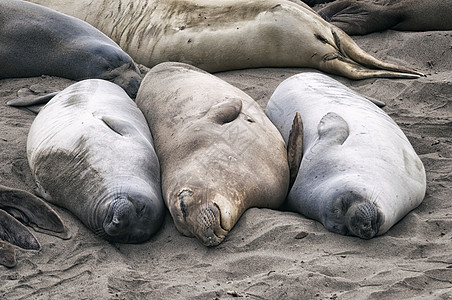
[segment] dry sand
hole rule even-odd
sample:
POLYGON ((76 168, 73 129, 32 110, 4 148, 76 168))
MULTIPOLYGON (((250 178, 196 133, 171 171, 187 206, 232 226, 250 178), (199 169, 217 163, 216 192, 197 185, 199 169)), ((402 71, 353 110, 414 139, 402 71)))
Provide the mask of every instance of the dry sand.
MULTIPOLYGON (((325 230, 321 224, 294 213, 254 208, 245 213, 223 243, 214 248, 206 248, 195 239, 182 236, 177 231, 169 214, 161 230, 148 242, 136 245, 111 244, 95 236, 67 211, 56 208, 71 231, 72 239, 64 241, 51 236, 35 233, 42 245, 41 251, 17 251, 18 265, 10 270, 0 265, 0 299, 231 299, 238 296, 247 299, 399 299, 407 298, 452 299, 452 31, 418 33, 387 31, 354 38, 362 48, 380 59, 415 68, 426 73, 427 77, 413 80, 375 79, 356 81, 335 77, 359 93, 387 102, 385 110, 399 125, 406 134, 425 165, 427 173, 427 193, 424 202, 383 236, 368 240, 338 235, 325 230)), ((68 80, 49 77, 0 80, 0 184, 32 191, 34 187, 26 156, 26 136, 35 115, 25 110, 8 107, 6 101, 15 97, 19 89, 32 86, 36 89, 60 89, 70 84, 68 80)), ((249 93, 263 108, 278 84, 291 75, 305 71, 304 69, 256 69, 221 73, 216 75, 249 93)))

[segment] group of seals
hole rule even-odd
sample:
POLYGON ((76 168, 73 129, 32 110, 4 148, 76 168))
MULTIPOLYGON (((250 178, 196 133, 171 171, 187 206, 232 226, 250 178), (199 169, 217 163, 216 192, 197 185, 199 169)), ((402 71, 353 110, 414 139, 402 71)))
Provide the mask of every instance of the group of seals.
POLYGON ((422 202, 426 189, 426 177, 423 165, 403 132, 389 116, 368 100, 328 76, 317 73, 303 73, 291 77, 280 84, 268 102, 266 113, 281 133, 288 144, 289 152, 295 153, 294 165, 299 167, 292 170, 298 173, 286 201, 288 208, 320 222, 329 230, 337 233, 353 235, 366 239, 383 234, 404 216, 422 202), (302 137, 302 159, 300 153, 300 133, 302 137))
POLYGON ((383 62, 373 57, 358 47, 350 37, 341 30, 322 19, 317 13, 304 3, 297 4, 284 0, 253 0, 249 1, 233 0, 214 1, 208 0, 115 0, 111 1, 31 0, 33 2, 79 18, 89 23, 110 37, 138 63, 151 68, 161 62, 170 61, 184 62, 210 72, 263 67, 309 67, 354 79, 377 77, 417 78, 422 74, 411 69, 383 62))
POLYGON ((452 30, 452 0, 376 0, 361 1, 351 0, 337 0, 317 12, 325 19, 343 30, 348 34, 353 35, 362 35, 378 31, 389 29, 411 31, 442 30, 452 30))
POLYGON ((164 205, 161 194, 159 162, 154 150, 152 136, 143 115, 136 105, 120 87, 108 81, 97 79, 92 79, 79 82, 68 87, 47 103, 37 116, 30 129, 27 142, 27 155, 32 174, 42 197, 52 203, 67 209, 80 219, 84 224, 99 236, 113 242, 134 243, 146 241, 161 225, 164 214, 164 205))
POLYGON ((93 78, 105 79, 115 83, 124 88, 131 97, 136 96, 142 76, 130 56, 109 38, 94 27, 78 19, 35 4, 17 0, 1 0, 0 5, 0 78, 31 77, 45 75, 57 76, 74 80, 93 78))
POLYGON ((53 235, 65 239, 69 237, 67 229, 60 218, 54 210, 43 201, 37 197, 25 191, 15 189, 0 185, 0 264, 10 268, 16 266, 15 246, 28 250, 40 250, 40 244, 36 238, 23 224, 29 225, 38 231, 53 235))
POLYGON ((214 76, 192 66, 180 63, 163 63, 151 69, 144 79, 136 99, 137 106, 144 112, 154 138, 155 146, 161 165, 163 197, 178 230, 184 235, 197 237, 204 245, 213 246, 220 244, 245 210, 251 207, 278 208, 283 202, 288 191, 289 175, 285 145, 281 135, 254 100, 239 89, 214 76))

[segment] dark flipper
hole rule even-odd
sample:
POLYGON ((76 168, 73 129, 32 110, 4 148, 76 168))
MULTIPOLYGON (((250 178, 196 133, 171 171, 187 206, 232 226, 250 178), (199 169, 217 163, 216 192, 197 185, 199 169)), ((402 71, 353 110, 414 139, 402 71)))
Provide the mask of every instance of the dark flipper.
POLYGON ((303 153, 303 126, 301 117, 299 113, 300 112, 296 112, 288 139, 287 152, 290 174, 290 180, 289 189, 291 188, 297 176, 302 159, 303 153))
POLYGON ((38 241, 35 237, 26 227, 13 217, 3 210, 0 209, 0 239, 4 241, 17 246, 23 249, 30 250, 40 250, 40 245, 38 241))
POLYGON ((318 14, 327 21, 340 28, 348 34, 351 35, 363 35, 374 32, 383 31, 392 28, 400 22, 400 18, 397 14, 397 10, 387 8, 380 4, 370 2, 350 0, 342 0, 330 4, 324 8, 318 11, 318 14))
POLYGON ((37 231, 56 236, 67 240, 70 236, 67 229, 64 225, 62 220, 52 208, 42 200, 32 194, 22 190, 14 189, 3 186, 0 185, 0 208, 9 213, 9 214, 23 223, 32 227, 37 231))
POLYGON ((14 267, 16 264, 15 247, 10 244, 6 242, 0 241, 0 264, 10 268, 14 267))

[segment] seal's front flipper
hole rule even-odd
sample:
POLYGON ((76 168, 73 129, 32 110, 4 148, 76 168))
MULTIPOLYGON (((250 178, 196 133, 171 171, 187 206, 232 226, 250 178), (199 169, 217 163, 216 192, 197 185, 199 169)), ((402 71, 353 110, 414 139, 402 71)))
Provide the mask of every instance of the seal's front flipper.
POLYGON ((330 112, 324 116, 320 121, 318 126, 318 130, 319 140, 325 143, 325 142, 332 145, 336 144, 339 145, 343 144, 349 135, 349 128, 347 123, 342 117, 337 114, 333 112, 330 112))
POLYGON ((51 207, 42 200, 32 194, 22 190, 14 189, 3 186, 0 185, 0 208, 9 213, 9 214, 23 223, 32 227, 37 231, 65 239, 71 238, 70 237, 68 230, 59 216, 51 207))
POLYGON ((289 166, 290 176, 289 191, 292 186, 297 176, 302 159, 303 153, 303 126, 301 117, 299 113, 300 112, 296 112, 293 122, 291 130, 289 135, 287 147, 287 154, 289 166))
POLYGON ((371 97, 366 96, 362 96, 365 98, 370 101, 377 106, 381 108, 386 106, 385 102, 381 101, 371 97))
POLYGON ((235 98, 230 98, 218 104, 212 106, 206 114, 206 116, 216 123, 220 124, 220 125, 231 122, 236 119, 239 115, 242 109, 242 100, 235 98))
POLYGON ((30 250, 40 250, 40 245, 38 241, 35 237, 26 227, 5 211, 0 209, 0 239, 4 241, 17 246, 23 249, 30 250))
POLYGON ((30 95, 23 97, 16 98, 7 102, 7 105, 17 107, 23 107, 36 106, 48 103, 51 99, 59 93, 60 92, 53 92, 42 96, 30 95))
POLYGON ((129 121, 115 117, 111 116, 102 116, 98 118, 105 123, 111 130, 122 136, 129 136, 136 135, 138 132, 137 128, 132 125, 129 121))
POLYGON ((16 265, 16 261, 15 248, 10 244, 6 242, 0 241, 0 264, 10 268, 14 267, 16 265))

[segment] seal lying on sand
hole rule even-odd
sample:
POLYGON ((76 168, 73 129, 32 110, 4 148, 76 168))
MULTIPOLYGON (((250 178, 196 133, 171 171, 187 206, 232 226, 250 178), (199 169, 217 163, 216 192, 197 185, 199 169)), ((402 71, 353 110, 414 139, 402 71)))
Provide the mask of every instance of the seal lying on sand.
POLYGON ((25 191, 14 189, 0 185, 0 264, 9 267, 14 267, 16 263, 15 249, 13 245, 28 250, 40 250, 40 244, 36 238, 23 224, 33 227, 37 231, 60 237, 64 239, 70 238, 68 232, 61 219, 53 209, 43 201, 35 196, 25 191))
POLYGON ((71 85, 56 96, 42 109, 32 124, 27 141, 27 153, 31 171, 42 196, 48 201, 65 208, 72 212, 88 227, 98 235, 112 242, 134 243, 146 241, 161 225, 164 214, 164 205, 161 196, 159 163, 153 147, 152 137, 143 114, 135 104, 119 86, 104 80, 90 79, 71 85))
POLYGON ((340 0, 330 4, 317 12, 325 19, 343 30, 348 34, 353 35, 362 35, 374 32, 390 29, 406 31, 448 30, 452 30, 452 0, 395 0, 373 1, 340 0))
POLYGON ((23 1, 11 0, 1 0, 0 8, 0 78, 8 78, 40 76, 44 74, 76 80, 91 78, 99 78, 108 80, 117 84, 126 90, 131 97, 135 97, 141 80, 141 74, 130 57, 116 44, 109 38, 92 26, 82 21, 47 8, 23 1))
POLYGON ((138 106, 143 112, 153 133, 156 150, 161 164, 163 197, 178 230, 184 235, 195 236, 206 246, 214 246, 220 244, 245 210, 251 207, 261 207, 276 208, 282 204, 287 193, 289 176, 285 145, 280 134, 256 102, 243 92, 218 78, 194 67, 180 63, 163 63, 151 69, 144 79, 138 93, 136 101, 138 106))
POLYGON ((249 1, 233 0, 212 1, 208 0, 168 0, 164 1, 150 0, 79 1, 65 0, 31 0, 34 2, 83 19, 105 33, 115 41, 137 62, 149 67, 165 61, 175 61, 188 63, 209 72, 262 67, 309 67, 354 79, 377 77, 417 78, 422 74, 410 69, 383 62, 376 59, 358 47, 351 38, 342 31, 324 20, 308 6, 303 3, 297 4, 282 0, 253 0, 249 1))
POLYGON ((290 77, 279 85, 272 96, 266 109, 266 113, 282 134, 290 149, 297 149, 293 144, 297 137, 296 131, 289 134, 291 126, 296 129, 302 119, 303 131, 303 155, 297 176, 287 198, 287 204, 290 209, 321 222, 327 229, 336 233, 354 235, 367 239, 383 234, 410 211, 418 206, 423 200, 426 189, 426 177, 423 165, 403 132, 389 116, 365 98, 325 75, 316 73, 304 73, 290 77))

